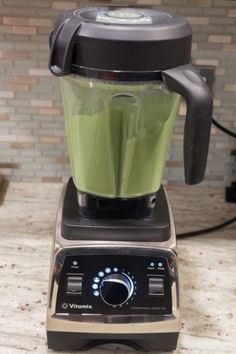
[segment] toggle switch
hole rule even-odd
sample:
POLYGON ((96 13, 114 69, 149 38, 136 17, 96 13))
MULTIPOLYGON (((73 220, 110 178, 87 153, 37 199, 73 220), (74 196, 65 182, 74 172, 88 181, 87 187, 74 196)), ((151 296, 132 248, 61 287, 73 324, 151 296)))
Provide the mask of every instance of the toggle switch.
POLYGON ((76 275, 68 275, 67 278, 67 294, 70 295, 72 294, 77 295, 81 295, 82 293, 83 281, 83 277, 80 275, 74 274, 76 275))
POLYGON ((157 277, 149 277, 148 282, 148 295, 155 296, 163 296, 164 294, 164 283, 163 278, 157 277))

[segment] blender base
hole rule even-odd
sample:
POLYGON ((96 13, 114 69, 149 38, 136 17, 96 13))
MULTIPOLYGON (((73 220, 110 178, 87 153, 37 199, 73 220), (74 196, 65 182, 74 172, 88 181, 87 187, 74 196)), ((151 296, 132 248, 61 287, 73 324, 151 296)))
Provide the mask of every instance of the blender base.
MULTIPOLYGON (((81 220, 79 215, 75 216, 73 207, 66 210, 66 206, 69 202, 68 194, 75 201, 77 192, 70 179, 68 186, 64 188, 59 205, 52 253, 47 316, 47 330, 48 348, 56 350, 86 350, 107 343, 115 343, 125 345, 141 351, 171 351, 175 349, 177 344, 180 326, 179 315, 179 299, 178 262, 176 248, 176 239, 172 214, 164 189, 156 194, 158 208, 163 207, 162 213, 154 214, 152 219, 148 221, 144 219, 136 220, 128 219, 124 220, 106 221, 113 223, 107 228, 105 219, 99 221, 92 219, 81 220), (102 295, 102 285, 106 279, 116 282, 117 277, 124 279, 129 283, 129 295, 126 300, 114 305, 109 304, 102 295), (67 219, 67 235, 72 231, 73 237, 69 238, 62 235, 65 222, 65 212, 67 219), (163 229, 169 230, 168 238, 166 231, 163 241, 163 229), (69 209, 74 212, 69 215, 69 209), (85 235, 83 227, 87 229, 85 235)), ((124 285, 124 280, 119 280, 119 284, 124 285)))

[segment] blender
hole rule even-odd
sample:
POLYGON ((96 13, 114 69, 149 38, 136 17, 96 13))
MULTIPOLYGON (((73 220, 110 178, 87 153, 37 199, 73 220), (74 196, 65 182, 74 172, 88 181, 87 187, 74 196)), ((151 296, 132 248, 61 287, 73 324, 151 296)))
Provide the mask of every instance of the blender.
POLYGON ((181 95, 187 102, 187 110, 184 134, 184 160, 185 180, 187 184, 196 184, 202 181, 206 168, 212 113, 212 97, 204 81, 191 63, 191 45, 192 31, 185 18, 150 8, 118 6, 92 6, 66 11, 60 16, 50 37, 50 56, 49 67, 53 75, 59 77, 63 102, 72 176, 63 190, 58 210, 52 255, 47 316, 48 348, 59 350, 83 350, 105 343, 121 343, 139 350, 172 350, 176 348, 179 332, 179 298, 178 265, 174 224, 166 193, 161 183, 171 136, 181 95))

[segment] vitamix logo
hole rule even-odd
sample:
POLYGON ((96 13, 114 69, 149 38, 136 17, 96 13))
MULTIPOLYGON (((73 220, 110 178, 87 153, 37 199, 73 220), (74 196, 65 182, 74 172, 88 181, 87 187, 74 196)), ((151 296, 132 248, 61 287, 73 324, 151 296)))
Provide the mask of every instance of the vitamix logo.
POLYGON ((88 304, 82 305, 83 304, 69 303, 62 303, 61 308, 65 310, 70 309, 85 309, 92 310, 93 308, 93 306, 88 304))

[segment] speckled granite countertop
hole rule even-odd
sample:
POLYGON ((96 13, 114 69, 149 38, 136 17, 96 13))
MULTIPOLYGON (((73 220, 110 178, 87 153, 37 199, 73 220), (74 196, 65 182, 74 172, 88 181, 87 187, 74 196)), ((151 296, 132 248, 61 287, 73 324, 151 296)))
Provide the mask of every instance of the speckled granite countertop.
MULTIPOLYGON (((62 184, 18 183, 11 183, 4 197, 4 189, 1 193, 0 225, 0 353, 6 354, 39 353, 48 353, 46 342, 45 323, 49 267, 51 242, 57 205, 62 184)), ((236 224, 216 233, 178 241, 178 249, 180 264, 181 298, 181 334, 177 353, 185 353, 198 354, 236 353, 236 224)), ((169 187, 168 191, 175 219, 177 231, 187 230, 204 227, 218 223, 236 214, 236 206, 224 203, 223 198, 223 190, 217 188, 181 187, 169 187)), ((102 347, 93 349, 90 353, 110 353, 117 352, 121 354, 133 352, 131 349, 114 345, 107 345, 102 347)))

